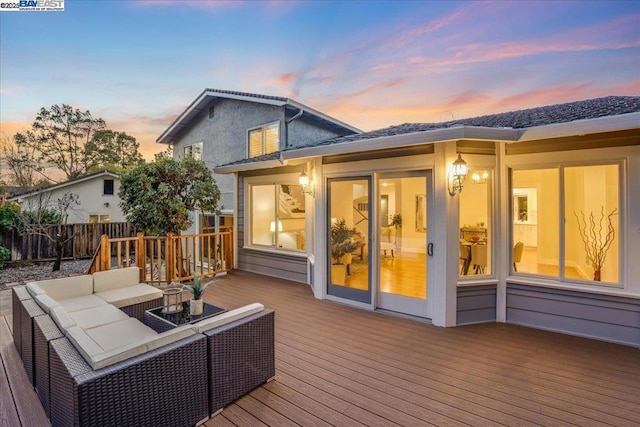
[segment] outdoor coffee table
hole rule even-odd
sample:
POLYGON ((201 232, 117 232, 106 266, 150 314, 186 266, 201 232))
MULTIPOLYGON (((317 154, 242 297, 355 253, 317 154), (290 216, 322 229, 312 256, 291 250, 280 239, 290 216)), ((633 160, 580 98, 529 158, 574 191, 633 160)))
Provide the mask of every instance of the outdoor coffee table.
POLYGON ((206 303, 203 304, 203 313, 200 315, 190 315, 189 305, 189 301, 182 301, 183 308, 180 312, 166 313, 162 312, 164 307, 159 307, 145 311, 143 323, 159 333, 167 331, 181 325, 192 323, 220 314, 226 311, 225 309, 206 303))

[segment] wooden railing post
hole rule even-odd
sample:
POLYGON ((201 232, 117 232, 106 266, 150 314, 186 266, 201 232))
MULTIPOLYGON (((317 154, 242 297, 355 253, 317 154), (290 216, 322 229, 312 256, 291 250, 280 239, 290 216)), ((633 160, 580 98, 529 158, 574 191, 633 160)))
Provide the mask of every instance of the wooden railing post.
POLYGON ((147 283, 146 276, 146 250, 145 246, 144 233, 138 232, 136 236, 136 264, 140 270, 140 279, 141 283, 147 283))
POLYGON ((166 236, 166 252, 165 256, 166 258, 165 263, 167 284, 171 283, 174 280, 176 272, 175 269, 178 261, 176 257, 177 255, 175 248, 175 244, 174 235, 172 232, 168 232, 166 236))
POLYGON ((111 247, 108 235, 104 234, 101 236, 100 257, 100 271, 110 270, 111 264, 111 247))

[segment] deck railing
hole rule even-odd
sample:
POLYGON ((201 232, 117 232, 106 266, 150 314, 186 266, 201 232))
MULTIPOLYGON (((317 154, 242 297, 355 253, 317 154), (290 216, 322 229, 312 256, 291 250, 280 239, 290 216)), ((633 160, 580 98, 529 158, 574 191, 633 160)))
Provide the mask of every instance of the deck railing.
POLYGON ((140 281, 147 283, 161 283, 182 282, 190 280, 197 276, 206 277, 231 270, 233 264, 232 237, 231 232, 220 232, 185 235, 176 235, 170 232, 165 236, 149 236, 139 233, 135 237, 110 239, 107 235, 103 235, 99 246, 95 254, 87 273, 91 274, 99 271, 136 266, 140 267, 140 281))

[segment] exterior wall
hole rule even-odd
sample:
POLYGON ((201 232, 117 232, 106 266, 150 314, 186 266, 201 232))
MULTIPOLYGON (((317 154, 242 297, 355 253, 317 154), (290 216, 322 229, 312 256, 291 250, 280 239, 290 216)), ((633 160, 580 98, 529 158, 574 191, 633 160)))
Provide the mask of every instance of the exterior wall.
POLYGON ((640 346, 640 296, 636 298, 591 293, 512 283, 507 282, 507 322, 602 340, 636 346, 640 346))
POLYGON ((469 287, 459 286, 457 289, 457 307, 456 305, 457 315, 456 324, 459 325, 475 323, 494 322, 496 319, 496 285, 485 285, 483 286, 477 286, 469 287))
MULTIPOLYGON (((214 117, 209 120, 207 107, 174 141, 174 156, 181 156, 184 151, 184 147, 199 142, 203 142, 203 159, 209 168, 241 160, 247 158, 247 130, 278 121, 280 122, 281 145, 284 132, 284 107, 228 99, 223 99, 214 102, 214 117)), ((233 175, 213 174, 214 178, 221 192, 220 208, 233 209, 233 175)))
MULTIPOLYGON (((110 215, 110 222, 126 222, 126 219, 120 208, 119 204, 121 200, 118 195, 120 184, 120 180, 116 177, 99 175, 85 181, 82 181, 50 191, 49 207, 56 206, 57 199, 61 198, 67 193, 74 193, 79 195, 80 205, 72 208, 69 212, 68 224, 89 222, 89 215, 110 215), (114 179, 114 195, 103 195, 103 181, 106 179, 114 179), (105 207, 105 203, 109 203, 109 207, 105 207)), ((36 195, 32 196, 19 197, 18 201, 22 203, 23 208, 28 210, 30 206, 34 208, 38 205, 39 196, 36 195)))
POLYGON ((275 251, 247 248, 245 246, 245 226, 249 226, 245 211, 244 203, 245 197, 245 189, 243 177, 239 177, 238 190, 237 231, 237 243, 238 247, 237 264, 238 269, 281 278, 303 283, 307 283, 307 258, 306 254, 294 255, 287 253, 279 253, 275 251))
POLYGON ((336 133, 320 127, 316 126, 302 118, 299 118, 289 123, 287 126, 288 137, 287 148, 294 147, 300 147, 313 142, 325 140, 338 136, 336 133))

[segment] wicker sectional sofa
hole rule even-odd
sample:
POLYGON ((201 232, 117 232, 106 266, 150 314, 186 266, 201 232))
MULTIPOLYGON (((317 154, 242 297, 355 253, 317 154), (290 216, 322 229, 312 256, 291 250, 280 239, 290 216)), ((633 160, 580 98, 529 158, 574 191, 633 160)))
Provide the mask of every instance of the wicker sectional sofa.
POLYGON ((77 277, 36 282, 14 289, 14 340, 29 377, 53 426, 80 425, 195 425, 274 376, 274 313, 259 304, 251 304, 193 324, 183 325, 159 334, 142 322, 144 311, 162 305, 162 293, 152 286, 138 283, 138 268, 126 268, 77 277))

